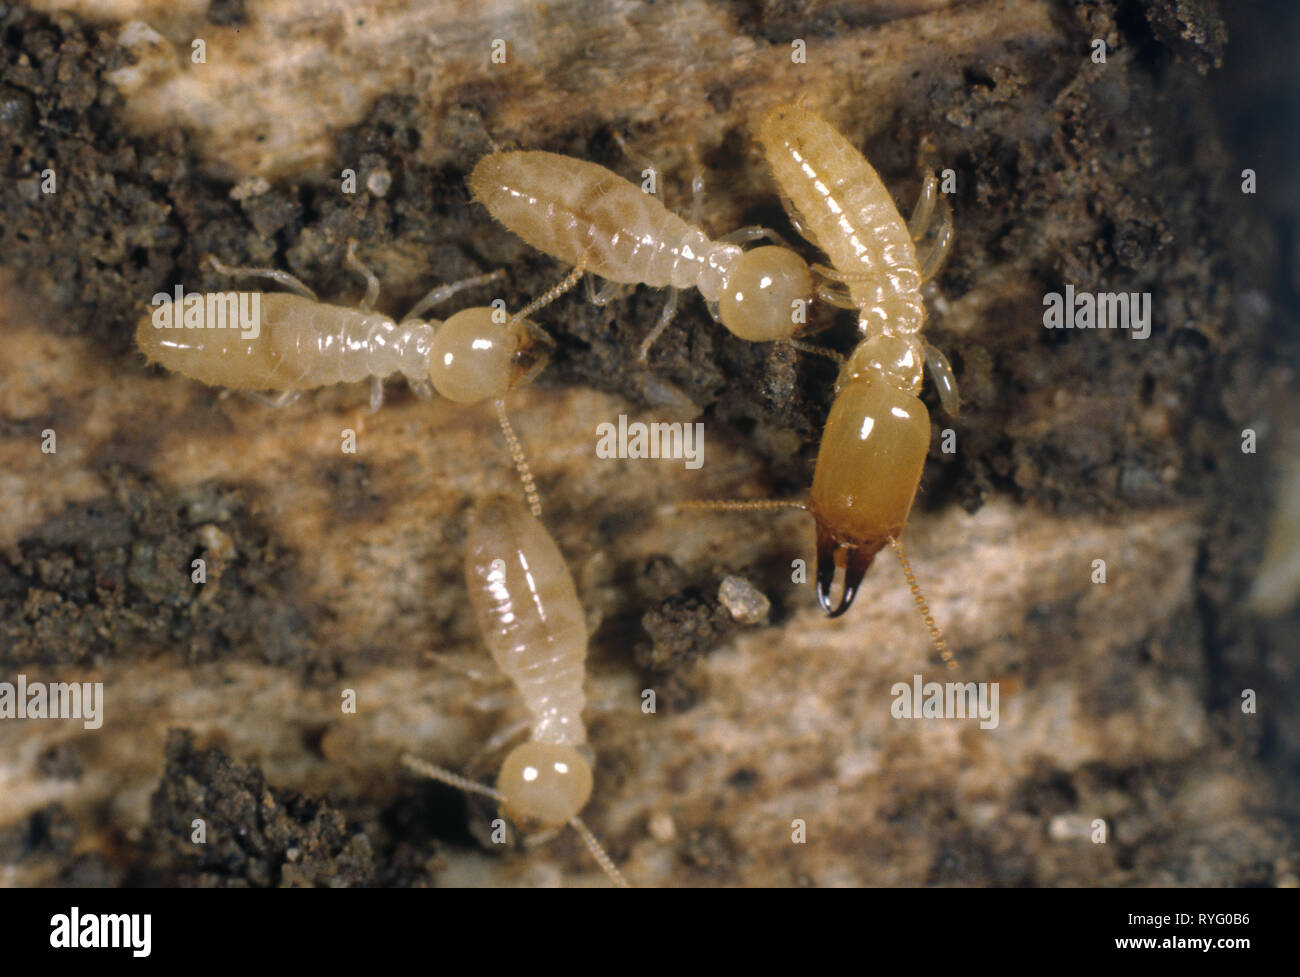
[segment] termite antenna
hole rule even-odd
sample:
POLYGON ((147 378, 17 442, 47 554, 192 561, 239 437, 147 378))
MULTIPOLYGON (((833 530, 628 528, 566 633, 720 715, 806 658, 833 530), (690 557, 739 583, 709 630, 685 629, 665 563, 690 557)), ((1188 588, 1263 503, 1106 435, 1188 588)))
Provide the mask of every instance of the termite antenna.
POLYGON ((793 501, 771 500, 689 500, 676 503, 676 508, 680 510, 709 511, 773 511, 783 509, 795 509, 807 511, 808 507, 805 503, 793 501))
POLYGON ((521 319, 526 319, 535 312, 544 307, 569 290, 580 280, 585 271, 585 262, 574 267, 565 278, 542 295, 535 299, 512 317, 507 324, 507 330, 521 319))
POLYGON ((942 632, 933 618, 931 611, 920 589, 900 541, 894 537, 889 537, 889 542, 896 554, 914 600, 933 642, 941 657, 949 669, 957 668, 958 664, 948 647, 942 632))
POLYGON ((476 793, 490 798, 500 803, 505 803, 505 796, 495 789, 461 776, 443 768, 428 763, 408 754, 403 754, 401 760, 403 765, 414 772, 468 793, 476 793))
POLYGON ((535 481, 520 442, 513 429, 508 417, 503 399, 497 399, 495 402, 499 423, 515 466, 523 484, 525 494, 531 514, 536 518, 540 518, 542 509, 535 481))
POLYGON ((595 860, 618 888, 632 888, 628 882, 602 847, 594 835, 580 818, 575 815, 569 820, 569 824, 573 827, 585 844, 595 860))
POLYGON ((831 360, 841 367, 845 364, 846 358, 841 354, 833 350, 796 340, 787 340, 788 345, 795 349, 809 354, 821 356, 831 360))

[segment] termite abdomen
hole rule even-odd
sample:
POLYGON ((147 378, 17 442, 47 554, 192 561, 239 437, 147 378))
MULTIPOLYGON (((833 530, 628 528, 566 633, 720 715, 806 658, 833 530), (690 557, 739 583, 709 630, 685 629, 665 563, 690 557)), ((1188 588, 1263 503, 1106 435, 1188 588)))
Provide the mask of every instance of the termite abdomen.
MULTIPOLYGON (((304 390, 340 382, 357 382, 377 371, 373 357, 356 356, 357 349, 386 349, 378 334, 395 332, 396 324, 387 316, 316 302, 297 295, 281 293, 258 293, 260 314, 255 335, 247 338, 236 328, 158 328, 148 315, 137 324, 136 342, 148 360, 206 384, 241 390, 304 390)), ((394 350, 391 373, 400 368, 402 351, 394 350)))
POLYGON ((545 527, 512 497, 496 495, 484 499, 476 509, 467 539, 466 580, 472 607, 489 651, 503 672, 517 685, 533 721, 533 741, 576 746, 587 741, 581 715, 584 704, 583 681, 587 643, 585 618, 568 565, 545 527))

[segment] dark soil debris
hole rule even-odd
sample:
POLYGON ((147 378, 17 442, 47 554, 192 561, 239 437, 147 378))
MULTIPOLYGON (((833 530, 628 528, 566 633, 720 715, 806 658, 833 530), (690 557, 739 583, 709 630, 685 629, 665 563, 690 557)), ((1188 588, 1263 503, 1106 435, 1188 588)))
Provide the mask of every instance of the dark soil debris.
POLYGON ((167 883, 203 887, 242 887, 365 886, 375 883, 376 871, 368 837, 351 829, 341 814, 322 801, 268 786, 259 768, 237 762, 216 749, 199 749, 188 731, 172 730, 168 737, 163 779, 151 802, 156 847, 173 860, 167 883), (195 843, 196 821, 201 821, 206 841, 195 843))

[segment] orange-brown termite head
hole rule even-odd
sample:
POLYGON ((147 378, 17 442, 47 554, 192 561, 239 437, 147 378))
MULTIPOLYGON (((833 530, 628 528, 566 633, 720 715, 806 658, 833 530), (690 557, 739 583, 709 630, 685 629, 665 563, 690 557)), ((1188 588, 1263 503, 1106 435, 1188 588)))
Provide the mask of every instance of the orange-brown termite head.
POLYGON ((844 367, 819 448, 809 506, 817 526, 817 563, 816 584, 818 601, 830 617, 840 616, 851 604, 862 579, 877 552, 901 534, 917 491, 929 446, 930 426, 928 411, 915 393, 920 388, 923 357, 918 341, 908 336, 878 336, 861 343, 844 367), (844 582, 838 606, 832 604, 831 591, 837 565, 844 567, 844 582))

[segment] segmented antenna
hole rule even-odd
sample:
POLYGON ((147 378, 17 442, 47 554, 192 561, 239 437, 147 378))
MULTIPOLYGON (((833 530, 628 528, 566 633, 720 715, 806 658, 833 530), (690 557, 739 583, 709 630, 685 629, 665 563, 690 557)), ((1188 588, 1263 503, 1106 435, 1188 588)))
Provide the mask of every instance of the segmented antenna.
POLYGON ((536 518, 540 518, 542 510, 539 494, 537 490, 535 480, 519 440, 515 433, 507 415, 504 400, 498 398, 495 402, 499 423, 515 466, 523 484, 525 494, 531 514, 536 518))
POLYGON ((499 791, 440 767, 435 766, 408 754, 404 754, 401 758, 402 765, 421 775, 469 793, 476 793, 490 798, 500 803, 505 803, 505 797, 499 791))
POLYGON ((900 541, 896 538, 890 536, 889 541, 899 560, 903 573, 920 614, 938 652, 949 669, 957 668, 958 664, 948 647, 945 639, 933 617, 930 609, 920 589, 900 541))
POLYGON ((552 302, 573 287, 580 279, 584 273, 586 266, 585 262, 572 269, 566 277, 546 292, 535 299, 513 316, 507 323, 507 330, 521 319, 525 319, 534 313, 552 302))
POLYGON ((568 822, 583 840, 593 857, 618 888, 631 888, 630 884, 615 865, 593 834, 581 819, 575 815, 568 822))
POLYGON ((837 351, 792 339, 787 341, 790 346, 803 352, 824 357, 831 360, 842 367, 846 361, 845 357, 837 351))
POLYGON ((688 500, 676 503, 676 508, 699 511, 773 511, 783 509, 794 509, 807 511, 808 506, 804 503, 793 501, 771 500, 688 500))

